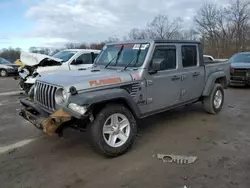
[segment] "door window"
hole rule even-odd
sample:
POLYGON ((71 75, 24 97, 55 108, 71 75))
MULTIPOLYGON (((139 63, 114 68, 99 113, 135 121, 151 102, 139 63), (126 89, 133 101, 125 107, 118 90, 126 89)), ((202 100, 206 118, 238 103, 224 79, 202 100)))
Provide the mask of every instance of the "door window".
POLYGON ((76 60, 78 62, 80 62, 81 60, 82 64, 92 64, 92 57, 90 53, 85 53, 87 54, 83 54, 79 56, 76 60))
POLYGON ((197 66, 198 63, 197 58, 197 50, 196 46, 192 45, 183 45, 181 51, 182 49, 182 64, 184 68, 187 67, 192 67, 197 66))
POLYGON ((153 55, 152 62, 155 60, 160 59, 164 60, 163 61, 163 63, 161 67, 161 70, 167 70, 176 69, 176 64, 177 66, 176 59, 176 47, 174 46, 162 46, 160 47, 156 47, 156 48, 153 55))

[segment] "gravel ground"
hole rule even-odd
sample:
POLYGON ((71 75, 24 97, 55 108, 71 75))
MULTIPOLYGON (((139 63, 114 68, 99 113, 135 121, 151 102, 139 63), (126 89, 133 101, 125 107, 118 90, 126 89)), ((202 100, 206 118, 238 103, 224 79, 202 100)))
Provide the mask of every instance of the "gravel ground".
POLYGON ((209 188, 213 187, 220 188, 248 188, 250 184, 249 176, 250 172, 250 115, 250 92, 249 88, 229 88, 226 92, 225 104, 220 114, 214 116, 204 112, 201 103, 157 115, 144 120, 140 123, 138 137, 132 150, 124 155, 114 159, 107 159, 93 152, 89 146, 85 134, 70 129, 65 132, 64 138, 48 137, 17 115, 20 107, 18 100, 25 96, 17 94, 7 94, 3 92, 18 91, 17 82, 10 78, 0 79, 0 169, 0 188, 61 188, 104 187, 115 188, 119 187, 128 188, 156 188, 160 187, 169 188, 209 188), (184 155, 193 155, 199 157, 195 163, 186 165, 168 163, 164 163, 152 156, 158 153, 184 155))

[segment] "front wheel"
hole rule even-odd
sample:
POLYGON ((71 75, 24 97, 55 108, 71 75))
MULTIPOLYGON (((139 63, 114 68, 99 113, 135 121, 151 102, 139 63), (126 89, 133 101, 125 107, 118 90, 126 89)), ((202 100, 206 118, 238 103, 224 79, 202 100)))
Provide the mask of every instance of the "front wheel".
POLYGON ((8 74, 6 70, 2 69, 0 71, 0 75, 1 77, 5 77, 9 75, 8 74))
POLYGON ((217 84, 217 82, 212 90, 212 91, 209 96, 205 97, 204 96, 203 103, 204 107, 205 111, 206 111, 211 114, 216 114, 220 112, 222 108, 224 101, 224 90, 221 84, 217 84))
POLYGON ((110 157, 116 157, 123 154, 128 151, 133 144, 136 136, 137 130, 137 126, 136 121, 132 113, 125 106, 117 104, 110 104, 103 108, 96 116, 94 122, 90 125, 89 130, 90 138, 95 150, 103 155, 110 157))

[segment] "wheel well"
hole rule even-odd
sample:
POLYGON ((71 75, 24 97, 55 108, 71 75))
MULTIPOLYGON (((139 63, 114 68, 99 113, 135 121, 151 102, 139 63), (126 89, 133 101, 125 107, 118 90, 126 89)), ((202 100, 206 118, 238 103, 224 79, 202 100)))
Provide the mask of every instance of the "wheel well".
POLYGON ((125 106, 125 107, 129 109, 136 119, 137 117, 135 113, 132 108, 131 108, 126 100, 121 98, 117 98, 119 99, 114 99, 98 103, 93 105, 92 108, 92 113, 94 117, 108 104, 121 104, 125 106))
POLYGON ((227 80, 225 76, 223 77, 217 78, 215 82, 216 83, 218 83, 222 85, 224 87, 222 88, 227 88, 227 80))

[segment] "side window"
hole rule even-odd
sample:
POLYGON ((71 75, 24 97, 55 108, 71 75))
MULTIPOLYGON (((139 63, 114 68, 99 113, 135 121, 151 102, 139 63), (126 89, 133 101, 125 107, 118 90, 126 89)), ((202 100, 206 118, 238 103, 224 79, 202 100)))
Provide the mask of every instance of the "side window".
POLYGON ((79 56, 79 57, 75 60, 79 62, 82 61, 81 65, 82 64, 92 64, 92 58, 90 53, 85 53, 87 54, 83 54, 79 56))
POLYGON ((153 55, 152 61, 159 59, 163 59, 164 61, 162 62, 164 62, 161 68, 161 70, 167 70, 176 69, 176 47, 174 46, 163 46, 159 47, 156 47, 156 48, 153 55))
POLYGON ((197 50, 196 46, 192 45, 183 45, 181 51, 182 49, 182 64, 184 68, 186 67, 190 67, 197 66, 198 61, 197 60, 197 50))
POLYGON ((94 53, 94 60, 99 54, 94 53))

